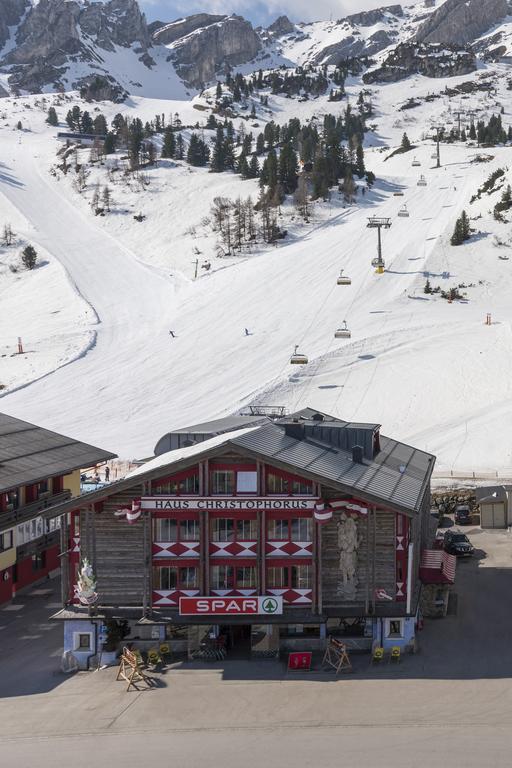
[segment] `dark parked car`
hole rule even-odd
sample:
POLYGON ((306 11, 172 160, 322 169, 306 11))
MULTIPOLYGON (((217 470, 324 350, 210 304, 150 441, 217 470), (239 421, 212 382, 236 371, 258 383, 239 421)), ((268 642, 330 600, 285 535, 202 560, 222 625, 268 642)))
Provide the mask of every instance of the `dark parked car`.
POLYGON ((447 531, 444 540, 444 547, 445 551, 458 557, 466 557, 474 555, 474 548, 466 535, 459 531, 447 531))
POLYGON ((472 521, 472 517, 470 509, 468 505, 458 505, 456 508, 454 518, 455 524, 464 525, 470 525, 472 521))

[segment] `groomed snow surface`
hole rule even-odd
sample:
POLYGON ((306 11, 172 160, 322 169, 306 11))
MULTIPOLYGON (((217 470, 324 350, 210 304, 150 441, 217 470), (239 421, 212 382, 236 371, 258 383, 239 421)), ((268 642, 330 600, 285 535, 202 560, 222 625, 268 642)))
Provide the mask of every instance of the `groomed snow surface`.
MULTIPOLYGON (((493 233, 507 240, 509 226, 495 221, 491 214, 500 192, 469 205, 470 197, 495 168, 507 165, 510 148, 483 150, 494 158, 485 164, 471 162, 478 150, 464 145, 442 146, 443 168, 434 169, 432 140, 422 140, 430 126, 460 105, 442 98, 401 113, 396 106, 409 96, 419 97, 469 78, 434 81, 419 77, 373 90, 375 132, 369 135, 365 163, 379 178, 373 191, 345 210, 335 194, 331 204, 317 205, 311 225, 293 228, 285 243, 236 260, 215 259, 215 236, 185 234, 207 216, 214 195, 255 195, 256 185, 233 176, 168 164, 149 172, 153 180, 145 193, 113 188, 117 214, 95 218, 85 198, 74 191, 68 178, 56 179, 49 174, 56 161, 55 130, 44 125, 44 112, 23 107, 35 99, 9 100, 9 120, 0 124, 4 166, 0 180, 0 213, 11 218, 14 229, 50 262, 32 275, 0 275, 1 347, 13 351, 18 335, 32 352, 32 371, 5 369, 12 358, 0 358, 0 381, 13 388, 30 378, 39 379, 27 387, 4 394, 1 410, 115 451, 125 458, 150 456, 159 437, 169 430, 236 412, 240 407, 256 402, 297 408, 309 405, 349 420, 381 422, 383 432, 438 455, 438 468, 481 471, 511 469, 512 405, 511 261, 498 258, 510 249, 493 245, 493 233), (377 277, 369 263, 376 254, 376 231, 365 228, 369 215, 391 216, 393 224, 383 236, 386 273, 377 277), (476 231, 470 242, 456 248, 448 244, 454 221, 465 207, 476 231), (422 293, 427 275, 432 285, 446 289, 464 283, 467 300, 452 302, 422 293), (193 281, 194 246, 212 260, 212 271, 193 281), (404 129, 418 148, 412 152, 385 159, 399 143, 404 129), (311 361, 306 367, 290 366, 289 357, 296 343, 311 361), (334 340, 334 331, 346 319, 353 334, 350 340, 334 340), (335 285, 340 268, 353 279, 349 287, 335 285), (21 134, 11 129, 19 118, 32 129, 21 134), (134 222, 132 212, 142 209, 147 216, 144 222, 134 222), (396 217, 404 201, 411 217, 396 217), (427 178, 427 187, 417 187, 420 172, 427 178), (69 348, 57 348, 68 331, 69 348), (413 154, 421 161, 421 168, 411 167, 413 154), (83 356, 92 332, 96 341, 83 356), (490 311, 493 325, 483 324, 490 311)), ((136 100, 124 106, 99 105, 109 118, 121 109, 146 119, 157 112, 177 112, 190 124, 191 103, 136 100)), ((269 105, 276 121, 346 108, 323 98, 306 103, 273 97, 269 105)), ((503 76, 496 99, 505 105, 504 125, 511 124, 511 96, 503 76)), ((464 101, 463 108, 481 107, 490 115, 496 104, 482 104, 464 101)), ((362 84, 355 79, 349 89, 353 104, 362 84)), ((207 114, 194 109, 195 120, 205 121, 207 114)), ((271 115, 260 113, 257 122, 262 126, 271 115)))

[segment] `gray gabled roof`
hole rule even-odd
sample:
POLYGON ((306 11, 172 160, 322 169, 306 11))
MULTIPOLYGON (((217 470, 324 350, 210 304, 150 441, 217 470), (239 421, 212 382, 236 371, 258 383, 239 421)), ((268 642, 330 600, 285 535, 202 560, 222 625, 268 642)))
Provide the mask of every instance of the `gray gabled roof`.
POLYGON ((380 436, 380 450, 372 460, 364 459, 362 464, 352 461, 352 453, 307 437, 300 440, 287 436, 280 426, 271 424, 231 439, 232 444, 259 454, 271 461, 282 463, 297 471, 314 475, 327 484, 331 481, 357 493, 413 512, 418 510, 422 500, 425 487, 429 480, 436 457, 387 437, 380 436))
POLYGON ((30 484, 49 477, 64 474, 90 466, 100 461, 115 458, 115 454, 100 449, 7 415, 0 413, 0 492, 22 485, 30 484))

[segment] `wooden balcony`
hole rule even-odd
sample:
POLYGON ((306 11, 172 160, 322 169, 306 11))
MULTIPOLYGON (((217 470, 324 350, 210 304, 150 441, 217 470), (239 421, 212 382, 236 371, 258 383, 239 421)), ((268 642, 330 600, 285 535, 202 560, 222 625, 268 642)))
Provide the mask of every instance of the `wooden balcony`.
POLYGON ((15 509, 10 509, 0 512, 0 526, 3 528, 16 525, 36 517, 41 512, 70 499, 72 495, 70 491, 66 490, 54 495, 46 495, 34 502, 28 504, 24 504, 15 509))

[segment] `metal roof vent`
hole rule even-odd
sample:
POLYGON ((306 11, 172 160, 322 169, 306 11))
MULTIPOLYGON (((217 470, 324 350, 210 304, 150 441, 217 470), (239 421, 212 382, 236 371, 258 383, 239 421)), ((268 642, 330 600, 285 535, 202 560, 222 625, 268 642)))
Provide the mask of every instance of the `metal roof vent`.
POLYGON ((305 435, 304 424, 299 421, 297 418, 292 421, 286 422, 284 425, 284 431, 287 436, 297 440, 303 440, 305 435))
POLYGON ((352 447, 352 460, 354 463, 363 464, 364 450, 362 446, 356 445, 352 447))

